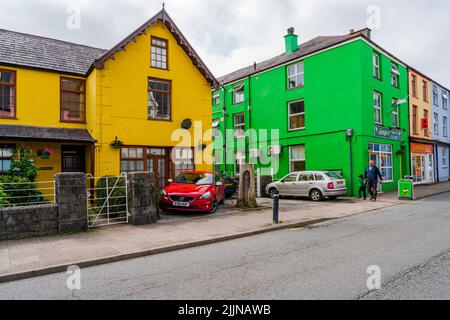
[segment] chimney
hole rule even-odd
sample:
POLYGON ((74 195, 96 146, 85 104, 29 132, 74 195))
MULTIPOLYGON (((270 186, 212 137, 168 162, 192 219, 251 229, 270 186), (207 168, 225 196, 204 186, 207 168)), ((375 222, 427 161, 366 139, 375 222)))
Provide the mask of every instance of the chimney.
POLYGON ((292 27, 288 29, 288 33, 285 37, 285 50, 286 54, 289 54, 295 52, 298 48, 298 36, 294 33, 295 31, 293 27, 292 27))
POLYGON ((371 29, 367 28, 364 29, 356 31, 354 29, 350 29, 349 31, 349 35, 351 35, 356 34, 361 35, 369 39, 371 39, 371 29))

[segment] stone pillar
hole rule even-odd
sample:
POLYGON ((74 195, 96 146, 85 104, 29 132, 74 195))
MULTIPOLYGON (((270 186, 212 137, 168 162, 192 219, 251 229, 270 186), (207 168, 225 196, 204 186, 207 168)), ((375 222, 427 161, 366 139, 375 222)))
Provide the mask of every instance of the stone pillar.
POLYGON ((238 194, 238 198, 236 206, 242 209, 252 208, 256 208, 257 206, 255 187, 254 166, 251 164, 242 164, 240 167, 240 174, 238 194))
POLYGON ((130 200, 129 203, 129 210, 130 216, 129 223, 135 225, 144 225, 158 222, 157 221, 157 204, 156 197, 155 176, 153 173, 145 172, 137 172, 133 173, 129 173, 128 176, 130 200))
POLYGON ((60 173, 55 176, 56 199, 56 203, 58 207, 58 232, 60 233, 79 232, 86 231, 88 227, 87 216, 87 184, 86 175, 83 173, 60 173))

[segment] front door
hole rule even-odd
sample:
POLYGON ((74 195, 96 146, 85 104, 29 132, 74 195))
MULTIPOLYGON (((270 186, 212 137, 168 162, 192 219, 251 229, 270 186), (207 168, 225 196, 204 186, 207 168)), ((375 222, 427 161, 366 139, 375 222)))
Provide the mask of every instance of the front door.
POLYGON ((69 172, 72 173, 80 173, 78 172, 86 173, 86 146, 82 146, 62 145, 61 156, 62 162, 61 167, 61 171, 65 173, 69 172))
MULTIPOLYGON (((369 155, 369 161, 373 160, 375 162, 375 166, 379 168, 381 171, 382 165, 382 161, 381 157, 379 153, 373 153, 369 155)), ((377 186, 377 190, 380 194, 382 191, 382 186, 383 185, 379 184, 377 186)))
POLYGON ((166 186, 168 181, 170 172, 169 169, 170 168, 169 161, 169 149, 152 148, 148 148, 147 151, 147 171, 151 172, 155 174, 157 187, 162 189, 166 186))

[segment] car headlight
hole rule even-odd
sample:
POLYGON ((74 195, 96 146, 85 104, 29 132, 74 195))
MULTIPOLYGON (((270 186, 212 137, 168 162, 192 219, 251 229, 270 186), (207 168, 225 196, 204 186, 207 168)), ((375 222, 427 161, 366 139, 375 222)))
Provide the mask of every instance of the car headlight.
POLYGON ((200 199, 202 200, 206 199, 210 199, 212 196, 210 192, 207 192, 201 196, 200 199))
POLYGON ((162 190, 161 195, 165 197, 167 197, 167 192, 164 190, 162 190))

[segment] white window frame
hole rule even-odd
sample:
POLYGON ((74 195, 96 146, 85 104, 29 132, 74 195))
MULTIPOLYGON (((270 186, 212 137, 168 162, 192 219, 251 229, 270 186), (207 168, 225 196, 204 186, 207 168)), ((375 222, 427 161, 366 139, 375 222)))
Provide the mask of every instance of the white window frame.
POLYGON ((443 116, 443 135, 444 137, 448 137, 448 118, 447 116, 443 116))
POLYGON ((233 125, 234 131, 234 137, 237 139, 245 137, 245 114, 243 113, 238 113, 233 115, 233 121, 234 127, 233 125), (242 115, 243 121, 242 123, 236 123, 236 119, 242 115))
POLYGON ((238 176, 240 173, 240 165, 241 167, 244 163, 245 165, 245 152, 243 151, 238 151, 235 153, 235 157, 234 170, 235 176, 238 176), (239 166, 239 170, 237 170, 238 168, 239 166))
POLYGON ((383 121, 382 106, 382 95, 380 92, 374 91, 374 113, 374 123, 380 125, 382 125, 383 121), (379 107, 376 103, 377 99, 375 98, 379 97, 379 107), (379 113, 379 122, 377 122, 377 113, 379 113))
POLYGON ((304 65, 303 61, 287 66, 287 85, 288 89, 293 89, 301 87, 305 86, 304 85, 305 80, 304 77, 304 65), (295 79, 295 86, 291 87, 290 82, 291 84, 291 79, 295 79), (303 80, 300 84, 298 80, 300 76, 301 78, 302 76, 303 80), (299 66, 302 66, 302 71, 299 71, 299 66), (291 70, 294 69, 292 74, 290 76, 290 70, 291 70))
POLYGON ((303 161, 306 165, 306 150, 305 145, 299 144, 301 145, 294 145, 289 147, 289 170, 291 174, 293 172, 292 163, 295 162, 299 162, 303 161), (303 159, 293 159, 292 156, 292 152, 293 148, 297 148, 295 147, 302 147, 303 149, 303 155, 304 155, 303 159))
POLYGON ((220 93, 221 92, 217 91, 213 93, 212 100, 213 105, 215 106, 220 104, 220 93))
POLYGON ((396 107, 392 109, 392 120, 393 126, 394 128, 398 128, 400 127, 399 110, 399 106, 397 104, 398 99, 393 99, 392 102, 393 107, 395 103, 396 106, 396 107))
POLYGON ((433 114, 433 127, 434 133, 435 135, 439 135, 439 114, 435 112, 433 114))
POLYGON ((239 104, 244 102, 245 100, 245 90, 244 83, 242 83, 240 84, 235 86, 232 90, 232 94, 233 104, 239 104))
POLYGON ((381 79, 381 73, 380 60, 381 62, 380 56, 381 55, 376 52, 374 52, 373 55, 373 77, 377 79, 381 79))
POLYGON ((400 73, 399 70, 398 65, 392 63, 391 66, 391 85, 397 88, 399 88, 400 73))
POLYGON ((433 104, 437 106, 439 105, 439 95, 438 90, 436 86, 433 86, 433 104))
POLYGON ((448 109, 448 93, 446 92, 442 92, 442 97, 443 109, 446 110, 448 109))
POLYGON ((391 157, 391 166, 388 166, 381 164, 379 168, 383 176, 383 182, 388 183, 394 182, 394 164, 393 149, 393 145, 383 144, 373 143, 369 143, 369 149, 373 150, 372 151, 372 154, 377 153, 375 154, 379 154, 379 158, 382 159, 383 154, 391 157), (384 173, 388 170, 386 169, 390 169, 392 173, 392 179, 387 181, 386 176, 388 176, 384 173), (382 151, 382 147, 387 147, 385 148, 386 150, 389 146, 391 151, 391 152, 386 151, 382 151), (378 151, 375 151, 374 149, 375 144, 379 146, 378 151))
POLYGON ((288 103, 288 125, 289 131, 293 131, 304 130, 306 127, 306 123, 303 127, 295 128, 291 128, 291 121, 290 121, 292 117, 299 116, 303 115, 304 119, 304 124, 305 122, 305 110, 304 99, 300 99, 302 100, 293 101, 288 103), (297 103, 299 102, 303 102, 303 112, 292 114, 290 114, 290 108, 291 104, 297 103))

